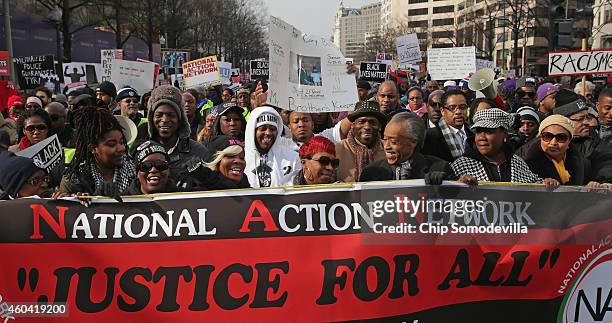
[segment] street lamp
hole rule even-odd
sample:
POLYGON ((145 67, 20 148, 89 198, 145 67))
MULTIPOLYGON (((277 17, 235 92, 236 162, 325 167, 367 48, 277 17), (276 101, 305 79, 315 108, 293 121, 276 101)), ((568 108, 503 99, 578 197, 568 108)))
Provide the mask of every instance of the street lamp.
POLYGON ((57 5, 54 9, 49 12, 48 17, 49 21, 54 24, 56 32, 56 54, 59 65, 63 62, 63 55, 61 50, 60 35, 60 26, 62 22, 62 15, 63 15, 62 11, 57 5))

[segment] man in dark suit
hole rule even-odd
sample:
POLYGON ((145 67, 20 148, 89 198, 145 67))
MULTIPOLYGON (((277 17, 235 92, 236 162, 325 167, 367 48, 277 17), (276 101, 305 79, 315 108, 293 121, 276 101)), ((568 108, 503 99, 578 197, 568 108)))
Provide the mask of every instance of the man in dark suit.
POLYGON ((421 153, 438 157, 451 162, 463 155, 467 143, 473 143, 474 134, 465 125, 467 118, 467 110, 468 108, 466 95, 460 90, 451 90, 444 93, 441 98, 442 110, 442 116, 435 128, 428 129, 425 142, 421 153))
POLYGON ((427 106, 427 111, 422 117, 423 120, 427 129, 435 128, 440 119, 442 115, 441 108, 442 108, 441 101, 441 97, 445 92, 442 90, 436 90, 429 94, 427 106))
POLYGON ((385 128, 383 141, 386 159, 374 162, 365 168, 361 174, 359 180, 364 181, 391 180, 424 179, 427 184, 438 185, 445 179, 456 179, 449 163, 439 158, 432 156, 423 155, 418 151, 425 139, 425 126, 420 118, 415 114, 407 112, 395 114, 385 128))

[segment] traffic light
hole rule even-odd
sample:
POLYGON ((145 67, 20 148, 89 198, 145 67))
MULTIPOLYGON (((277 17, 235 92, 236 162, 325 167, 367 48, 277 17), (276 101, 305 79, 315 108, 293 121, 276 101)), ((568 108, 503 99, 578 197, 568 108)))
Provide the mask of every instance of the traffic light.
POLYGON ((565 20, 563 21, 555 21, 554 44, 553 42, 555 48, 572 48, 574 44, 574 39, 572 35, 573 27, 573 20, 565 20))
POLYGON ((552 19, 564 18, 566 13, 565 2, 564 0, 551 0, 549 8, 549 13, 552 19))

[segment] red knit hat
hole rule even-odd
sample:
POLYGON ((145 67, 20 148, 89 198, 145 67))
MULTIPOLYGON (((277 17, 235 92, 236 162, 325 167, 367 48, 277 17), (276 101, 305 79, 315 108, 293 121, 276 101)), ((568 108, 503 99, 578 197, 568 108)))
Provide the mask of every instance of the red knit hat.
POLYGON ((8 100, 7 107, 18 106, 23 106, 23 101, 20 95, 13 95, 8 98, 8 100))
POLYGON ((335 149, 335 145, 331 141, 324 137, 320 136, 314 136, 308 140, 300 147, 299 152, 299 157, 302 159, 314 157, 313 156, 318 153, 323 152, 330 154, 334 156, 336 155, 335 149))

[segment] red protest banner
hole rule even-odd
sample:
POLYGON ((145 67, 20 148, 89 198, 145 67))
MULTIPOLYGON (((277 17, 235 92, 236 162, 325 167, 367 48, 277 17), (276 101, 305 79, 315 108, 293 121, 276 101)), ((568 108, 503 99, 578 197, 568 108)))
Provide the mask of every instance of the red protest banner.
MULTIPOLYGON (((98 322, 102 321, 193 322, 203 321, 305 322, 367 320, 397 322, 553 322, 558 317, 598 318, 606 314, 606 293, 596 292, 610 284, 597 273, 611 269, 612 219, 607 215, 612 199, 604 195, 583 193, 561 193, 551 202, 549 192, 452 188, 437 191, 431 187, 372 188, 361 191, 334 189, 305 192, 258 191, 167 196, 148 202, 126 200, 124 204, 94 203, 90 209, 69 201, 23 200, 4 202, 0 221, 0 250, 5 260, 0 268, 0 295, 12 308, 25 302, 66 302, 69 313, 55 321, 98 322), (379 233, 383 228, 404 231, 393 235, 379 233), (399 222, 394 208, 402 208, 403 222, 399 222), (410 198, 396 200, 399 193, 410 198)), ((15 318, 21 321, 37 321, 31 312, 15 318)))

